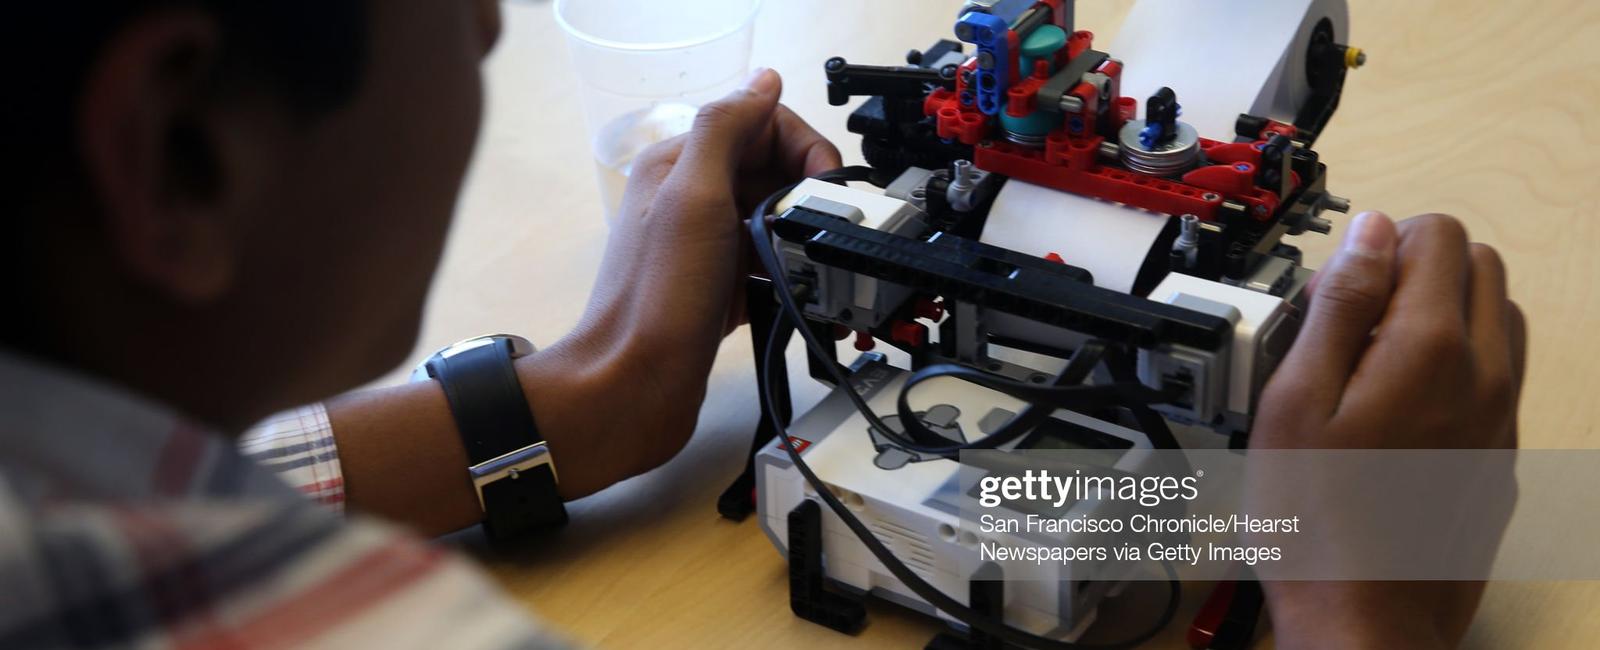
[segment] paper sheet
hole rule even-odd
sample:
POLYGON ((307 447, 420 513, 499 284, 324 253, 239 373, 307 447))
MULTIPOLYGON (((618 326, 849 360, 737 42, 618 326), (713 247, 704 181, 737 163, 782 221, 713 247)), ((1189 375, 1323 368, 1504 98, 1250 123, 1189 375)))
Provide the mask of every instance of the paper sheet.
POLYGON ((1311 94, 1305 73, 1305 53, 1314 25, 1325 17, 1331 21, 1337 42, 1349 43, 1348 9, 1345 0, 1142 0, 1133 7, 1108 52, 1125 63, 1120 93, 1139 100, 1141 117, 1145 100, 1163 85, 1173 88, 1184 113, 1180 119, 1195 126, 1202 137, 1225 141, 1234 141, 1234 124, 1240 112, 1261 115, 1282 121, 1293 121, 1295 108, 1311 94))
POLYGON ((1097 286, 1124 292, 1131 291, 1138 272, 1167 220, 1164 216, 1110 202, 1076 195, 1013 179, 1004 184, 993 205, 979 241, 1040 257, 1056 252, 1066 263, 1090 270, 1097 286))

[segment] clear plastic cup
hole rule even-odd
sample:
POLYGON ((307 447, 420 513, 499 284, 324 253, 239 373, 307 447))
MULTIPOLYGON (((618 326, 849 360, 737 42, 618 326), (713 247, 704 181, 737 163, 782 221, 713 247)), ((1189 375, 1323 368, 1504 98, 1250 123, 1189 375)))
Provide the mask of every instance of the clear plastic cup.
POLYGON ((695 0, 689 3, 666 0, 554 0, 554 17, 567 35, 571 63, 581 82, 580 95, 608 221, 616 217, 629 170, 636 156, 646 147, 688 131, 699 106, 719 97, 738 86, 749 72, 751 37, 760 0, 695 0))

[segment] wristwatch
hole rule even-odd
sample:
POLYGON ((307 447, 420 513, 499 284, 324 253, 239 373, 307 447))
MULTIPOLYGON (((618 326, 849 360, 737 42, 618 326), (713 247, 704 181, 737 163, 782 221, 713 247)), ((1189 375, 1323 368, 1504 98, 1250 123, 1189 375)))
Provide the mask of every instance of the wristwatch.
POLYGON ((535 349, 528 340, 516 336, 500 334, 473 338, 453 344, 430 357, 413 372, 412 381, 440 381, 471 465, 467 468, 484 514, 484 528, 492 538, 505 539, 566 524, 567 516, 558 488, 557 471, 516 374, 512 360, 531 354, 535 349))

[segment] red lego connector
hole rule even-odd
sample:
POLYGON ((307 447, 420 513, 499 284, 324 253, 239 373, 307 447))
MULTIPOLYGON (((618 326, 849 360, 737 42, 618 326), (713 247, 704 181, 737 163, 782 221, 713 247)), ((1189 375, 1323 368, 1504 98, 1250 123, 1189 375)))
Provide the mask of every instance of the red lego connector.
POLYGON ((1271 121, 1264 130, 1261 139, 1265 140, 1274 134, 1280 134, 1291 138, 1295 138, 1299 136, 1299 132, 1298 128, 1290 124, 1275 121, 1271 121))
MULTIPOLYGON (((1258 133, 1254 134, 1255 139, 1263 141, 1270 139, 1273 135, 1278 134, 1284 135, 1291 138, 1295 138, 1299 137, 1299 129, 1293 125, 1273 120, 1266 120, 1264 125, 1258 133)), ((1250 134, 1239 134, 1248 137, 1250 134)))
POLYGON ((928 328, 920 323, 904 321, 896 321, 891 326, 891 341, 913 347, 921 347, 927 343, 928 335, 928 328))
POLYGON ((1008 115, 1019 118, 1025 117, 1033 112, 1036 106, 1036 92, 1049 81, 1049 61, 1040 60, 1035 62, 1033 73, 1027 78, 1014 85, 1007 91, 1008 99, 1006 109, 1008 115))
POLYGON ((1215 163, 1223 164, 1246 163, 1259 166, 1265 141, 1256 142, 1236 143, 1220 143, 1205 149, 1207 159, 1215 163))
POLYGON ((1231 196, 1248 194, 1254 188, 1255 165, 1246 162, 1205 166, 1186 173, 1182 180, 1187 184, 1231 196))
POLYGON ((1070 35, 1065 49, 1068 53, 1068 58, 1074 58, 1081 54, 1092 46, 1094 36, 1092 32, 1085 30, 1079 30, 1070 35))
POLYGON ((945 89, 936 89, 928 95, 924 103, 924 114, 936 117, 937 133, 941 138, 956 140, 969 145, 976 145, 986 137, 989 124, 988 118, 974 106, 968 106, 961 104, 958 93, 945 89))

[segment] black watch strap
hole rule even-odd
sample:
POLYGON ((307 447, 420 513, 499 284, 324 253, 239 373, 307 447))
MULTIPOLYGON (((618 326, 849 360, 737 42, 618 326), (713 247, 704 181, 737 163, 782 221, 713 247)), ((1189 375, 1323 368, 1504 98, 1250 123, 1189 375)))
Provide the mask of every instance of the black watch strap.
POLYGON ((567 515, 558 491, 556 472, 516 374, 512 359, 513 347, 509 338, 486 338, 482 344, 436 356, 427 362, 427 373, 441 383, 471 465, 470 472, 485 514, 484 527, 490 536, 503 539, 566 523, 567 515))

